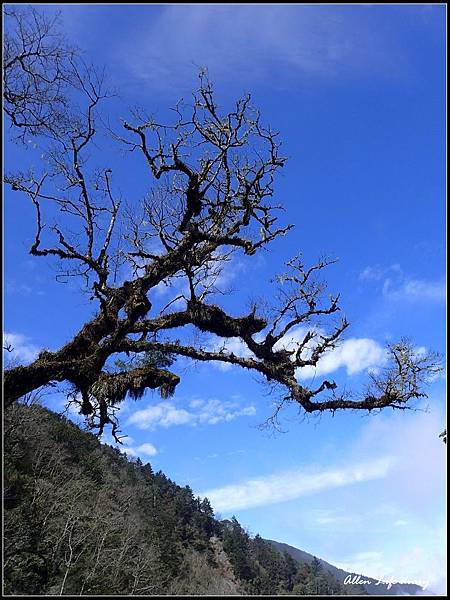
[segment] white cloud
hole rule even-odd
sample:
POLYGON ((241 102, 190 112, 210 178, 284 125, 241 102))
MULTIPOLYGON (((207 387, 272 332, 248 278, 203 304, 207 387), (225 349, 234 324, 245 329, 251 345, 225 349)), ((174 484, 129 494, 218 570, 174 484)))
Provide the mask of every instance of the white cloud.
POLYGON ((394 522, 394 524, 395 526, 400 527, 407 526, 409 522, 407 520, 401 519, 399 519, 394 522))
POLYGON ((154 445, 149 442, 145 442, 139 445, 135 445, 135 439, 128 435, 122 439, 122 443, 118 443, 112 436, 110 431, 104 431, 100 439, 101 443, 112 446, 127 454, 129 457, 152 457, 158 454, 158 452, 154 445))
POLYGON ((124 451, 127 455, 137 457, 137 456, 142 457, 142 456, 151 457, 155 456, 158 452, 156 448, 152 444, 147 442, 148 443, 144 443, 137 447, 127 446, 124 447, 124 451))
POLYGON ((375 369, 385 364, 387 356, 386 351, 378 342, 368 338, 350 338, 341 343, 337 348, 325 353, 318 363, 316 367, 308 366, 297 370, 297 378, 304 379, 326 375, 335 371, 341 368, 346 368, 347 374, 352 375, 370 369, 375 369))
POLYGON ((22 334, 17 333, 5 332, 3 335, 3 347, 8 346, 12 348, 11 352, 4 350, 5 358, 7 357, 11 362, 30 363, 36 359, 40 349, 30 342, 30 338, 22 334))
MULTIPOLYGON (((297 369, 296 373, 297 379, 307 379, 328 374, 345 367, 349 377, 362 371, 375 370, 386 363, 387 355, 386 349, 373 339, 367 338, 350 338, 340 343, 336 348, 324 353, 316 367, 309 366, 297 369)), ((227 354, 234 354, 239 357, 255 357, 242 340, 236 337, 223 339, 216 336, 210 338, 207 346, 208 350, 217 352, 222 351, 227 354)), ((290 350, 296 349, 307 333, 307 329, 303 327, 297 327, 292 330, 274 346, 275 351, 283 348, 290 350)), ((229 363, 218 362, 213 365, 220 370, 227 371, 234 366, 229 363)), ((302 355, 306 359, 317 342, 312 340, 302 355)), ((317 330, 318 335, 324 332, 317 330)))
POLYGON ((167 428, 172 426, 189 424, 190 425, 206 424, 213 425, 222 422, 230 422, 241 416, 252 416, 256 414, 256 410, 254 406, 247 406, 243 407, 235 402, 223 402, 217 399, 211 399, 207 400, 199 399, 193 399, 189 405, 190 411, 178 408, 173 404, 169 402, 163 402, 135 412, 129 418, 127 423, 136 425, 139 429, 153 429, 159 427, 167 428))
MULTIPOLYGON (((297 369, 296 373, 297 379, 306 379, 329 374, 341 368, 345 368, 349 377, 362 371, 377 369, 386 363, 387 356, 386 349, 373 339, 367 338, 349 338, 341 343, 335 348, 324 353, 316 367, 310 366, 297 369)), ((284 348, 291 350, 296 349, 307 333, 307 329, 303 327, 297 327, 275 345, 275 349, 284 348)), ((307 359, 317 342, 318 337, 310 342, 302 356, 307 359)), ((325 333, 320 330, 316 329, 318 336, 325 333)))
POLYGON ((162 402, 158 404, 150 406, 148 408, 136 411, 129 417, 127 423, 130 424, 134 424, 141 429, 160 427, 168 428, 174 425, 180 425, 190 423, 192 419, 192 414, 185 410, 176 408, 172 403, 166 402, 162 402))
POLYGON ((388 457, 382 458, 349 466, 332 469, 324 469, 318 468, 306 470, 299 469, 252 479, 236 485, 230 485, 205 491, 200 495, 208 497, 216 511, 229 511, 251 508, 295 499, 305 495, 317 493, 339 487, 385 477, 392 466, 392 460, 388 457))

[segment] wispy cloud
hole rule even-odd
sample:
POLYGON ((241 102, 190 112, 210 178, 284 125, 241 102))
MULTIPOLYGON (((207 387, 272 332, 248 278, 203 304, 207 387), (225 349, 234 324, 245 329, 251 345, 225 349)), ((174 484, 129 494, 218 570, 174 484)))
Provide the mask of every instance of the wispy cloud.
POLYGON ((430 302, 444 302, 446 297, 446 287, 445 280, 431 281, 415 279, 407 279, 399 284, 389 278, 383 283, 383 295, 393 300, 427 301, 430 302))
POLYGON ((350 514, 342 514, 338 511, 333 509, 315 509, 308 513, 308 518, 314 526, 323 526, 328 529, 332 524, 334 531, 340 526, 346 527, 350 524, 354 527, 356 523, 360 521, 361 517, 353 512, 350 514))
POLYGON ((283 472, 248 480, 236 485, 231 485, 204 491, 202 495, 208 497, 215 510, 227 512, 240 509, 244 509, 292 500, 308 494, 312 494, 339 487, 385 477, 392 466, 392 461, 388 456, 375 460, 333 469, 324 469, 318 468, 306 470, 300 469, 283 472))
MULTIPOLYGON (((375 507, 366 505, 363 503, 358 507, 352 507, 350 511, 347 507, 333 505, 333 508, 316 508, 306 512, 306 520, 314 527, 320 527, 324 530, 330 531, 331 527, 334 533, 346 531, 359 532, 366 531, 376 523, 376 527, 380 527, 381 522, 387 531, 393 527, 405 527, 411 525, 408 514, 403 508, 392 504, 386 504, 380 503, 375 507)), ((386 482, 390 480, 387 478, 393 474, 395 466, 387 476, 386 482)), ((393 464, 398 462, 395 458, 393 464)))
POLYGON ((446 295, 446 288, 445 279, 429 280, 412 277, 406 274, 399 264, 394 264, 387 267, 382 267, 378 265, 366 267, 359 275, 360 281, 380 283, 381 288, 381 292, 383 296, 389 300, 396 301, 412 301, 435 302, 441 302, 445 301, 446 295))
POLYGON ((403 273, 400 265, 396 263, 384 268, 379 265, 371 266, 367 266, 359 275, 359 279, 362 281, 379 281, 385 278, 387 274, 391 272, 395 272, 401 274, 403 273))
POLYGON ((14 294, 19 295, 28 296, 32 293, 33 289, 28 285, 22 282, 18 283, 14 281, 7 281, 5 286, 5 290, 7 294, 14 294))
POLYGON ((30 338, 20 333, 4 332, 3 337, 3 348, 7 347, 12 350, 9 352, 4 350, 5 358, 12 362, 29 363, 35 360, 40 349, 30 341, 30 338))
POLYGON ((121 58, 128 57, 127 67, 137 76, 148 81, 153 87, 172 86, 184 82, 197 66, 208 66, 214 75, 224 81, 240 79, 245 82, 270 79, 271 84, 300 75, 334 78, 340 75, 377 69, 380 74, 392 69, 403 61, 401 49, 385 30, 375 27, 368 12, 343 9, 337 10, 330 6, 251 6, 195 5, 184 6, 177 5, 165 7, 157 13, 153 10, 143 34, 136 33, 125 48, 120 48, 121 58))
POLYGON ((256 414, 256 410, 254 406, 250 405, 243 407, 235 402, 222 402, 216 399, 206 400, 197 399, 190 402, 190 408, 196 411, 194 414, 196 421, 200 423, 212 424, 216 424, 222 421, 230 422, 241 416, 252 416, 256 414))
POLYGON ((227 401, 223 402, 217 399, 194 399, 189 404, 189 410, 182 408, 177 408, 173 403, 167 402, 163 402, 135 412, 129 417, 127 423, 136 425, 140 429, 154 429, 159 427, 168 428, 177 425, 197 425, 202 424, 213 425, 223 422, 229 422, 243 416, 252 416, 256 414, 256 410, 254 406, 250 405, 244 407, 237 403, 227 401))

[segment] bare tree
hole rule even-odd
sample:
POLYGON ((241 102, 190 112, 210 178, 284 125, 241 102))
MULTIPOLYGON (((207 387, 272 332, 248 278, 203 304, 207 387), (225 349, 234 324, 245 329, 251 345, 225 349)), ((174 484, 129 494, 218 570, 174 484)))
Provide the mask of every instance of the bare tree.
POLYGON ((67 113, 68 107, 67 95, 68 89, 75 81, 77 50, 70 47, 58 33, 56 27, 57 18, 51 19, 44 16, 32 8, 26 11, 15 6, 11 6, 4 9, 5 24, 6 28, 4 39, 3 90, 4 109, 17 135, 23 140, 25 136, 35 135, 58 128, 58 120, 67 113))
MULTIPOLYGON (((327 297, 318 276, 332 261, 325 258, 308 268, 299 255, 287 263, 287 271, 278 278, 279 303, 264 312, 255 302, 248 314, 232 316, 212 301, 218 277, 226 261, 241 252, 250 257, 293 228, 277 224, 280 206, 273 201, 275 176, 285 164, 277 132, 263 125, 259 112, 252 106, 249 94, 238 100, 233 108, 225 113, 217 105, 211 84, 205 73, 200 73, 200 84, 190 103, 178 102, 171 123, 161 123, 137 110, 114 138, 146 165, 154 187, 139 205, 125 207, 116 193, 111 168, 91 169, 88 152, 97 138, 98 109, 106 95, 102 79, 93 70, 79 70, 71 53, 61 55, 51 50, 40 57, 45 72, 45 61, 55 65, 55 78, 43 80, 42 108, 33 108, 33 85, 30 103, 16 104, 11 91, 5 107, 13 125, 50 138, 40 172, 7 173, 6 181, 12 189, 28 197, 36 209, 36 233, 29 253, 41 257, 53 257, 61 261, 64 276, 82 276, 99 311, 67 344, 55 352, 43 351, 32 364, 6 370, 4 381, 6 404, 50 382, 68 381, 73 387, 73 397, 92 427, 101 431, 108 422, 117 435, 115 408, 128 395, 137 399, 148 389, 159 389, 164 398, 173 393, 181 377, 156 361, 135 364, 122 371, 111 369, 109 360, 123 353, 186 357, 196 361, 218 361, 237 365, 260 374, 264 379, 284 389, 281 403, 294 402, 307 412, 343 409, 405 408, 425 394, 423 384, 441 368, 436 354, 418 354, 411 343, 403 341, 388 347, 389 366, 371 381, 367 391, 359 396, 339 391, 335 382, 325 378, 313 388, 298 383, 297 369, 317 366, 323 355, 336 347, 348 326, 346 319, 333 320, 340 312, 339 295, 327 297), (84 99, 84 112, 75 115, 68 109, 55 127, 52 117, 46 118, 45 105, 58 86, 74 82, 84 99), (196 339, 192 344, 179 341, 182 329, 188 327, 224 338, 224 347, 217 349, 196 339), (154 310, 154 289, 159 285, 169 285, 178 279, 185 285, 162 310, 154 310), (226 340, 239 337, 247 351, 241 357, 227 350, 226 340), (295 347, 285 345, 287 334, 300 327, 306 331, 295 347), (116 278, 117 265, 127 265, 133 277, 119 284, 116 278)), ((30 75, 28 58, 8 59, 5 80, 10 78, 8 69, 22 69, 25 80, 30 75)), ((27 30, 16 16, 21 53, 26 51, 27 30)), ((31 38, 46 39, 33 12, 38 31, 32 29, 31 38)), ((19 51, 7 38, 8 58, 19 51)))

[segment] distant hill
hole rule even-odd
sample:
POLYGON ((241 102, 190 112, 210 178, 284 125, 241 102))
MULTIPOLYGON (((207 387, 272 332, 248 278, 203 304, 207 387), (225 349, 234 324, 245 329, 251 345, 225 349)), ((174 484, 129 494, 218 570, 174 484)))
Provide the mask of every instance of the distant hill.
MULTIPOLYGON (((196 497, 189 486, 180 487, 160 471, 154 472, 151 465, 126 456, 117 449, 100 443, 96 436, 81 429, 69 420, 36 404, 29 406, 17 403, 6 410, 4 416, 4 547, 3 592, 7 595, 227 595, 363 595, 368 593, 363 585, 343 585, 345 572, 300 550, 287 545, 250 536, 236 519, 217 521, 208 500, 196 497)), ((389 593, 415 593, 417 586, 403 586, 389 593)))
MULTIPOLYGON (((375 578, 366 576, 362 574, 350 573, 332 565, 320 558, 319 560, 324 569, 330 572, 338 581, 343 582, 350 575, 354 581, 359 575, 360 580, 364 581, 363 585, 368 594, 373 595, 415 595, 422 592, 422 588, 416 584, 398 583, 393 584, 390 588, 385 584, 376 585, 378 580, 375 578)), ((272 540, 265 540, 280 552, 286 552, 300 563, 312 564, 314 556, 304 551, 284 543, 272 540)))

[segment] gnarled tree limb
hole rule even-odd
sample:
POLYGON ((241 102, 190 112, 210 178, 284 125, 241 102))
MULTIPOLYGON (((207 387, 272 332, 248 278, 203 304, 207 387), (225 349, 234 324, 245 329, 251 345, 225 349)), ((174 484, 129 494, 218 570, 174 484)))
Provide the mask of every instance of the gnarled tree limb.
POLYGON ((406 341, 389 347, 391 362, 378 377, 372 376, 371 385, 358 401, 337 392, 336 382, 324 380, 313 389, 298 383, 298 368, 317 367, 322 356, 335 348, 349 324, 344 318, 330 329, 322 323, 340 311, 338 294, 323 301, 325 287, 316 276, 333 261, 324 259, 307 269, 299 256, 288 262, 288 271, 279 278, 279 303, 268 317, 255 304, 249 314, 234 317, 208 299, 215 291, 222 266, 239 251, 251 256, 291 229, 292 225, 279 226, 277 212, 281 207, 273 202, 275 176, 285 164, 276 132, 264 126, 248 95, 238 101, 232 111, 223 114, 215 102, 212 85, 203 73, 191 106, 177 104, 174 121, 165 125, 137 112, 123 124, 123 133, 114 136, 144 163, 154 184, 140 205, 124 206, 116 193, 111 168, 90 169, 88 150, 98 137, 97 113, 105 96, 102 78, 79 67, 74 52, 45 45, 37 66, 31 58, 34 46, 47 38, 49 23, 37 19, 30 31, 30 46, 20 47, 20 39, 9 41, 5 70, 6 111, 13 125, 43 140, 44 156, 40 173, 10 173, 5 177, 12 190, 28 196, 36 210, 36 233, 29 252, 38 257, 54 257, 64 266, 62 276, 83 276, 93 301, 98 302, 98 312, 61 350, 41 352, 32 364, 8 369, 3 379, 6 405, 30 392, 55 381, 72 383, 74 400, 91 425, 101 432, 108 422, 117 431, 114 409, 127 395, 138 399, 146 389, 159 389, 165 398, 173 392, 180 377, 165 368, 147 364, 117 373, 110 361, 122 353, 144 354, 154 352, 203 361, 220 361, 249 369, 286 388, 285 400, 296 402, 307 412, 342 409, 405 408, 412 399, 424 396, 423 383, 440 369, 436 355, 419 355, 406 341), (71 86, 84 98, 84 112, 75 114, 67 110, 59 121, 44 105, 35 111, 35 102, 49 102, 53 84, 58 94, 71 86), (224 339, 223 349, 180 341, 177 334, 188 328, 224 339), (182 281, 182 288, 162 310, 155 309, 155 287, 182 281), (29 99, 18 100, 18 87, 23 86, 35 67, 37 84, 29 99), (239 338, 245 351, 240 357, 226 350, 226 339, 239 338), (287 335, 302 326, 303 336, 293 349, 286 344, 287 335), (121 264, 133 273, 132 279, 117 283, 117 270, 121 264), (45 62, 53 68, 51 79, 45 80, 45 62), (177 302, 184 304, 181 310, 166 311, 177 302))

